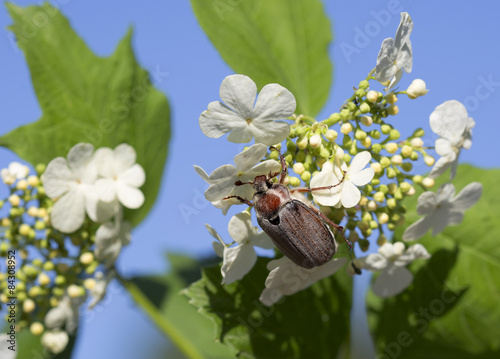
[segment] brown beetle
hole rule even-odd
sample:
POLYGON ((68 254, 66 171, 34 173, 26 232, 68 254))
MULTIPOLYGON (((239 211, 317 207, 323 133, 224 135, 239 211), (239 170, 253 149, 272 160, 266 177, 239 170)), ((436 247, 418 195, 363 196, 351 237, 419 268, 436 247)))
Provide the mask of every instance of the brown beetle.
MULTIPOLYGON (((343 234, 343 228, 332 221, 316 208, 291 197, 289 189, 282 184, 287 174, 287 167, 284 158, 280 153, 282 171, 274 174, 256 176, 254 181, 244 183, 238 180, 235 185, 241 185, 252 184, 255 190, 253 198, 253 203, 239 196, 228 196, 223 199, 235 198, 250 206, 254 206, 257 216, 257 222, 281 252, 299 266, 309 269, 327 263, 337 251, 337 246, 333 234, 328 225, 329 224, 340 233, 351 249, 353 247, 343 234), (280 175, 279 183, 273 183, 269 180, 280 175)), ((307 192, 332 188, 342 183, 343 179, 337 185, 309 189, 305 188, 294 189, 293 191, 302 192, 307 192)), ((272 146, 271 150, 278 150, 272 146)), ((357 273, 360 269, 354 268, 357 273)))

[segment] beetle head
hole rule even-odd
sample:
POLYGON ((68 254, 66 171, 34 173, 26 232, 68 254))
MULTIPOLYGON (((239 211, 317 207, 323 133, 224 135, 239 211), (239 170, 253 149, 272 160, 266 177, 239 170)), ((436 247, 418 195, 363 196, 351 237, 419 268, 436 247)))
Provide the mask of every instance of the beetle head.
POLYGON ((261 176, 256 176, 252 184, 253 184, 254 188, 257 193, 263 193, 265 192, 269 189, 271 185, 268 181, 268 177, 265 175, 259 175, 261 176))

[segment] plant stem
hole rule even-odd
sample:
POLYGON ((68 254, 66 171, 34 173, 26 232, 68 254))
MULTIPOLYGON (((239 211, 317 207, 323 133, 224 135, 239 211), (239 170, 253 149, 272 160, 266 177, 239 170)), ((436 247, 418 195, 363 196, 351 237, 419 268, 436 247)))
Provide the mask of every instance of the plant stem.
POLYGON ((168 337, 187 358, 196 359, 204 359, 204 357, 189 341, 183 334, 179 332, 171 322, 157 309, 140 289, 132 282, 123 278, 117 272, 116 277, 118 280, 129 293, 137 305, 144 311, 160 330, 164 334, 168 337))

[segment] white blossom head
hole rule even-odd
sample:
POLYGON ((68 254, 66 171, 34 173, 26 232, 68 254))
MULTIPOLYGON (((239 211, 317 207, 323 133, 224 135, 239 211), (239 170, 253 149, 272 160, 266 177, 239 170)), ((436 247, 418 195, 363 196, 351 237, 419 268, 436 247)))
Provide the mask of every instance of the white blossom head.
POLYGON ((41 339, 41 343, 49 352, 54 354, 58 354, 64 351, 67 346, 69 341, 69 337, 67 333, 62 330, 57 329, 55 330, 47 331, 42 335, 41 339))
POLYGON ((0 174, 4 183, 8 185, 12 185, 15 181, 21 179, 26 178, 29 172, 29 167, 18 162, 11 162, 8 167, 1 170, 0 174))
POLYGON ((254 137, 256 143, 262 143, 266 145, 272 145, 280 142, 286 138, 290 131, 289 124, 280 120, 286 119, 294 113, 296 106, 296 102, 292 93, 285 88, 277 84, 269 84, 263 87, 257 99, 257 86, 249 77, 237 74, 225 77, 220 88, 220 97, 223 102, 215 101, 210 103, 207 110, 202 113, 199 119, 200 128, 205 135, 212 138, 218 138, 229 132, 227 139, 231 142, 240 143, 249 143, 254 137))

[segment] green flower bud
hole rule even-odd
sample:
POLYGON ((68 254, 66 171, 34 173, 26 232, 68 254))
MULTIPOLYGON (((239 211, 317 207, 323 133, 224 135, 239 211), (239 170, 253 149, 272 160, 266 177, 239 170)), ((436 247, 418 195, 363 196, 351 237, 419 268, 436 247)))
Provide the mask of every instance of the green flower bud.
POLYGON ((389 137, 390 140, 396 140, 400 138, 400 134, 398 130, 394 129, 393 128, 390 132, 389 137))
POLYGON ((389 220, 389 215, 387 213, 383 212, 378 214, 378 220, 381 225, 386 224, 389 220))
POLYGON ((411 171, 413 166, 412 163, 408 162, 406 162, 402 164, 401 167, 405 172, 407 172, 411 171))
POLYGON ((311 172, 307 171, 304 171, 301 175, 300 174, 301 178, 304 182, 308 182, 311 178, 311 172))
POLYGON ((344 109, 340 111, 340 116, 341 120, 346 121, 350 118, 350 111, 348 109, 344 109))
POLYGON ((403 199, 403 195, 401 189, 399 189, 395 192, 394 197, 397 200, 401 200, 403 199))
POLYGON ((46 165, 42 163, 40 163, 35 166, 35 169, 38 175, 40 175, 45 171, 46 167, 46 165))
POLYGON ((320 150, 319 157, 321 157, 321 159, 327 159, 329 158, 331 154, 329 150, 322 145, 321 144, 320 150))
POLYGON ((372 216, 369 212, 365 212, 364 214, 363 212, 362 219, 363 221, 368 222, 372 220, 372 216))
POLYGON ((300 185, 301 183, 299 178, 290 176, 289 178, 289 182, 290 186, 295 187, 301 186, 300 185))
POLYGON ((380 191, 378 192, 376 192, 373 196, 373 197, 375 201, 380 203, 384 201, 385 197, 384 193, 380 191))
POLYGON ((304 162, 306 157, 305 151, 301 150, 297 152, 296 157, 296 161, 299 162, 304 162))
POLYGON ((63 286, 66 282, 66 278, 65 277, 61 275, 57 275, 54 281, 55 284, 59 286, 63 286))
POLYGON ((387 185, 383 184, 379 186, 379 191, 383 193, 383 194, 387 194, 389 191, 389 189, 387 185))
POLYGON ((304 149, 306 148, 308 144, 308 140, 307 136, 303 135, 304 136, 298 136, 300 137, 296 140, 296 144, 299 149, 304 149))
POLYGON ((365 221, 359 221, 357 227, 358 225, 358 227, 362 232, 366 232, 369 228, 369 223, 365 221))
POLYGON ((360 99, 364 97, 366 93, 367 92, 362 89, 359 89, 355 91, 355 96, 360 99))
POLYGON ((271 151, 269 155, 269 158, 274 160, 278 160, 280 156, 279 155, 278 151, 271 151))
POLYGON ((423 178, 421 175, 414 175, 412 179, 413 183, 418 184, 422 182, 423 178))
POLYGON ((368 240, 364 239, 360 239, 358 242, 360 246, 360 249, 364 252, 368 251, 369 247, 370 244, 368 240))
POLYGON ((328 141, 333 142, 337 139, 338 135, 338 133, 334 130, 329 129, 329 130, 326 131, 325 136, 325 137, 328 141))
MULTIPOLYGON (((292 163, 293 163, 293 156, 292 154, 288 154, 284 156, 285 160, 288 166, 289 165, 292 163)), ((83 236, 82 239, 83 241, 83 236)))
POLYGON ((360 107, 359 108, 361 112, 362 113, 366 113, 370 112, 370 105, 368 103, 364 102, 360 105, 360 107))
POLYGON ((372 178, 371 184, 375 185, 379 185, 380 183, 380 179, 376 178, 374 178, 373 180, 372 178))
POLYGON ((397 201, 393 198, 388 198, 386 202, 387 203, 387 207, 391 209, 393 209, 397 207, 397 201))
POLYGON ((347 122, 347 123, 342 124, 341 129, 341 133, 343 133, 345 135, 349 134, 353 129, 352 125, 351 124, 347 122))
POLYGON ((387 108, 387 111, 390 116, 391 115, 397 115, 399 112, 399 107, 396 105, 392 105, 387 108))
POLYGON ((359 82, 358 87, 360 89, 367 90, 369 87, 369 82, 367 80, 363 80, 359 82))
POLYGON ((340 121, 341 119, 341 115, 338 113, 334 113, 329 116, 328 120, 327 120, 330 126, 340 121))
POLYGON ((356 111, 357 107, 357 105, 356 104, 352 102, 348 102, 346 105, 348 110, 351 112, 356 111))
POLYGON ((410 183, 406 182, 402 182, 400 185, 400 190, 401 188, 402 193, 407 193, 411 188, 412 187, 410 183))
POLYGON ((373 122, 373 120, 371 116, 360 116, 359 119, 362 124, 367 127, 371 126, 373 122))
POLYGON ((380 93, 376 91, 371 90, 367 92, 366 96, 367 100, 373 103, 376 103, 379 99, 379 97, 380 93))
POLYGON ((408 146, 409 145, 404 145, 401 149, 401 153, 403 157, 407 158, 410 157, 413 152, 413 151, 412 147, 408 146))
POLYGON ((421 128, 420 128, 416 130, 415 130, 412 136, 413 137, 423 137, 425 135, 425 131, 421 128))
POLYGON ((396 183, 391 183, 387 186, 388 188, 388 192, 386 193, 393 194, 394 194, 398 187, 396 183))
MULTIPOLYGON (((296 151, 297 147, 295 143, 288 139, 287 140, 286 144, 287 148, 287 151, 295 153, 294 152, 296 151)), ((274 151, 272 152, 276 152, 278 151, 274 151)))
POLYGON ((419 154, 416 152, 412 152, 411 156, 410 154, 410 158, 412 161, 416 161, 419 157, 419 154))
POLYGON ((369 136, 373 138, 374 139, 380 139, 381 135, 381 133, 377 130, 373 130, 369 132, 369 136))
POLYGON ((343 157, 343 161, 347 163, 349 163, 351 160, 351 156, 348 154, 344 154, 343 157))
POLYGON ((377 242, 377 243, 380 247, 381 246, 388 242, 388 241, 385 235, 383 234, 382 234, 378 237, 377 242))
POLYGON ((65 293, 64 289, 63 288, 53 287, 52 290, 52 294, 57 297, 62 297, 65 293))
POLYGON ((360 130, 358 129, 355 134, 355 138, 358 140, 363 141, 367 136, 366 132, 362 130, 360 130))
POLYGON ((391 178, 395 178, 397 175, 396 171, 392 168, 388 168, 387 171, 387 177, 391 179, 391 178))
POLYGON ((386 102, 392 105, 396 103, 398 100, 397 96, 392 92, 385 96, 386 102))
POLYGON ((381 157, 380 162, 380 166, 381 164, 382 168, 386 168, 390 166, 391 162, 389 158, 385 157, 381 157))
POLYGON ((388 135, 390 133, 391 129, 392 129, 390 125, 384 124, 382 125, 381 126, 381 130, 384 135, 388 135))
POLYGON ((42 292, 41 288, 37 286, 32 286, 28 292, 29 297, 34 298, 42 294, 42 292))
POLYGON ((358 151, 357 152, 357 148, 356 144, 357 140, 353 140, 349 149, 349 154, 353 156, 355 156, 356 155, 358 151))
MULTIPOLYGON (((372 148, 373 153, 377 154, 380 153, 381 149, 382 149, 381 145, 379 143, 375 143, 374 145, 373 143, 371 150, 372 148)), ((389 162, 390 164, 390 161, 389 162)))

